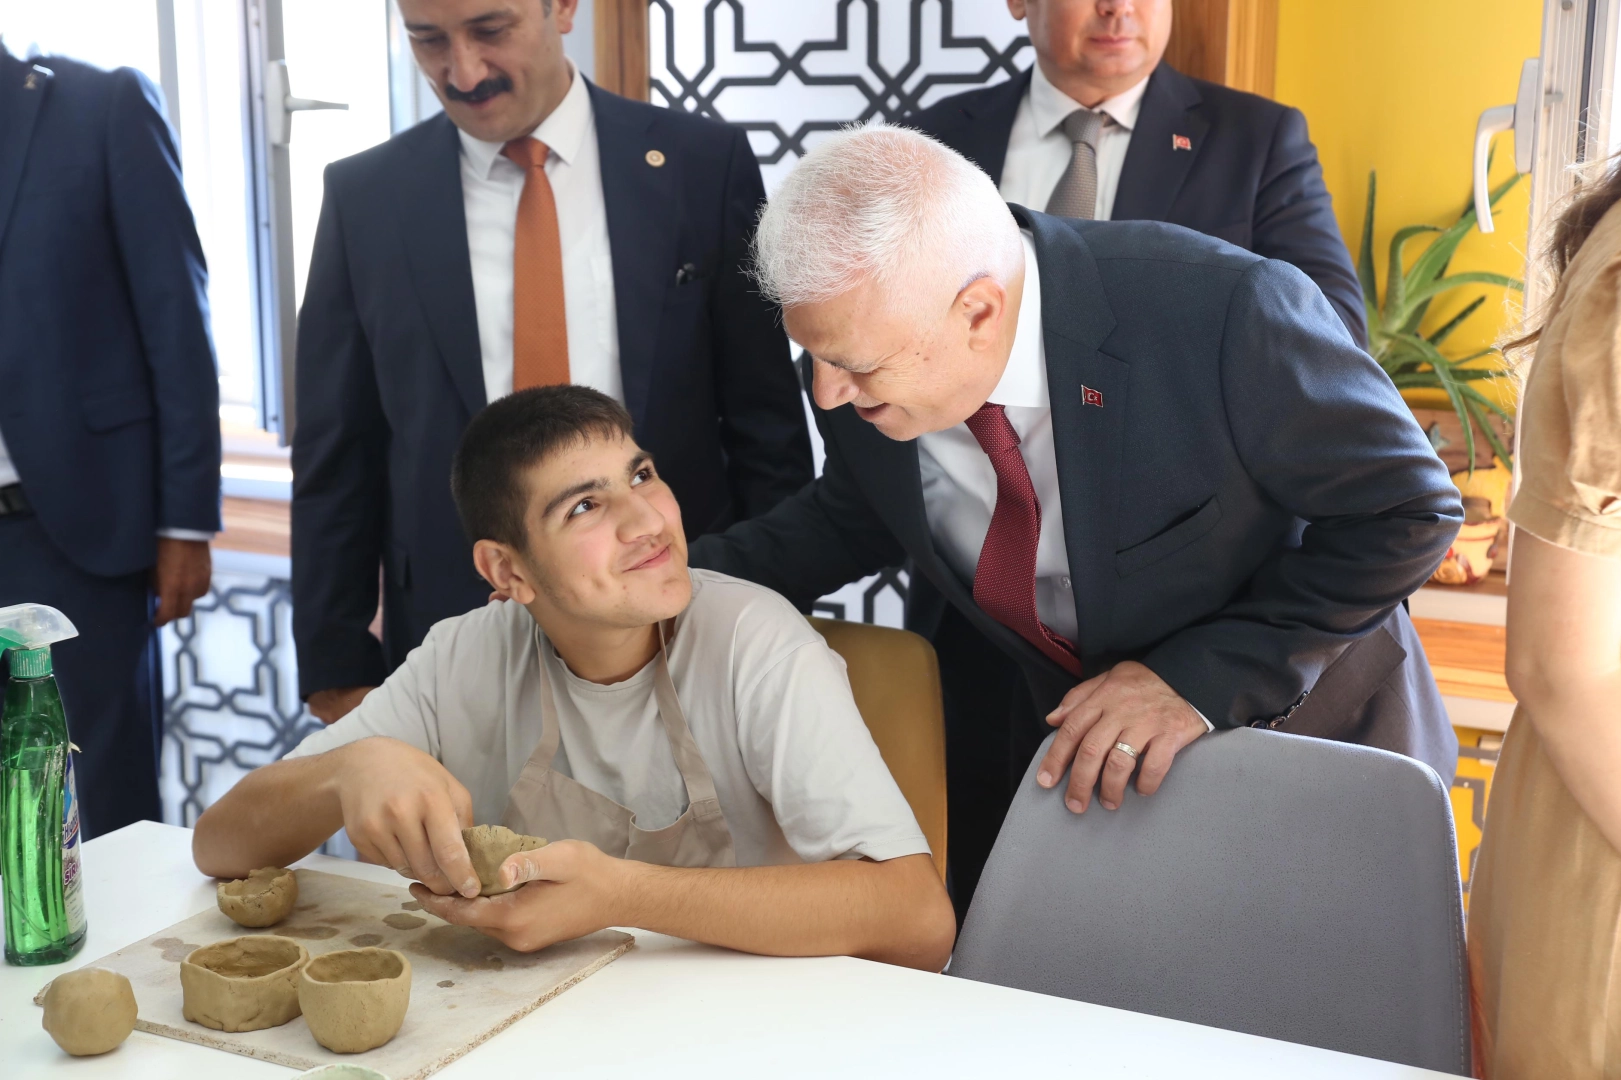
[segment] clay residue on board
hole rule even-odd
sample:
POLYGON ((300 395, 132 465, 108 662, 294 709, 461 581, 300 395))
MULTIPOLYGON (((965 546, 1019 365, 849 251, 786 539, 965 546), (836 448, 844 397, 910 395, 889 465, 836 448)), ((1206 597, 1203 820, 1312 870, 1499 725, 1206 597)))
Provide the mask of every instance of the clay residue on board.
POLYGON ((421 904, 416 901, 409 901, 400 904, 401 909, 407 911, 416 911, 421 910, 421 904))
POLYGON ((440 988, 449 988, 454 986, 455 984, 453 980, 442 980, 436 983, 436 986, 440 988))
POLYGON ((400 946, 404 951, 444 961, 464 971, 502 970, 508 966, 527 967, 539 962, 537 954, 529 955, 517 953, 504 947, 490 938, 468 927, 447 924, 434 927, 419 935, 413 935, 409 942, 400 946))
POLYGON ((387 925, 396 930, 413 930, 426 925, 426 920, 418 916, 400 913, 394 913, 384 917, 382 921, 387 925))
POLYGON ((275 929, 275 935, 302 940, 325 940, 335 937, 340 933, 340 929, 333 925, 323 925, 279 927, 275 929))
POLYGON ((380 945, 384 939, 382 935, 374 933, 363 933, 350 938, 349 940, 350 944, 358 948, 374 947, 380 945))
POLYGON ((178 938, 166 937, 152 940, 150 944, 155 948, 161 949, 161 959, 166 962, 177 963, 184 960, 186 956, 201 946, 185 942, 178 938))

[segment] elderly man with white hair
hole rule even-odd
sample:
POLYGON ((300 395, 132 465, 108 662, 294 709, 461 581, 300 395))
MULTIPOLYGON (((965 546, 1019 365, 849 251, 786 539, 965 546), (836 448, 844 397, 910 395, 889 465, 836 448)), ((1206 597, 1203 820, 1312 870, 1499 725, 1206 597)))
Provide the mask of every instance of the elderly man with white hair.
MULTIPOLYGON (((827 453, 823 476, 766 515, 694 543, 692 562, 769 585, 806 607, 819 595, 904 559, 1017 665, 1019 679, 994 689, 1005 711, 953 719, 948 738, 952 888, 963 912, 1012 793, 1049 726, 1059 728, 1036 777, 1079 814, 1093 798, 1114 810, 1134 773, 1141 795, 1156 791, 1181 749, 1211 729, 1250 725, 1383 747, 1417 757, 1450 781, 1458 747, 1419 641, 1401 604, 1441 561, 1463 517, 1458 492, 1388 377, 1353 341, 1317 287, 1299 270, 1172 224, 1063 220, 1002 202, 991 179, 955 152, 914 131, 872 127, 831 135, 802 160, 761 215, 754 269, 763 293, 782 303, 787 331, 814 359, 814 396, 827 453)), ((946 671, 948 691, 977 673, 946 671)))

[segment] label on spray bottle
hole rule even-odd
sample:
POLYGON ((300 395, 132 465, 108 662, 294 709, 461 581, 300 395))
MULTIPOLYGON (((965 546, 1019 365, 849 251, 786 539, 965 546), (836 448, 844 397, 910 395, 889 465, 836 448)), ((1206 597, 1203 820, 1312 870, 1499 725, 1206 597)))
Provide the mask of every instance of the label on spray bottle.
POLYGON ((86 923, 81 876, 80 849, 80 818, 71 745, 67 752, 63 792, 62 862, 64 909, 69 937, 75 937, 83 933, 86 923))

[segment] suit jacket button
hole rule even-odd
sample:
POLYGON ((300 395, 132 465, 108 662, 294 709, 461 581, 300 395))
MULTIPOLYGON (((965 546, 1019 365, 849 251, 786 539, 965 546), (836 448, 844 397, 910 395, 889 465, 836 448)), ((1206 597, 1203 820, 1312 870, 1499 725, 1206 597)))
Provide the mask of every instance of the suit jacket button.
POLYGON ((666 160, 665 154, 657 149, 651 149, 646 152, 645 157, 646 162, 651 166, 656 168, 664 165, 666 160))

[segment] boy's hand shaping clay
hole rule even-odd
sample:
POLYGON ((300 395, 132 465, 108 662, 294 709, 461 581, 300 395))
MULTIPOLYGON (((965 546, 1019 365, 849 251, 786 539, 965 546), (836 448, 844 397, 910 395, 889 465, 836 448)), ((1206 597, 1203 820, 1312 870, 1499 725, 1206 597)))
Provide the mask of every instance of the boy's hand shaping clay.
POLYGON ((511 893, 473 899, 435 894, 421 884, 412 884, 411 891, 424 910, 452 923, 472 927, 517 951, 529 952, 626 922, 619 905, 634 864, 607 855, 589 842, 565 840, 509 857, 502 866, 503 884, 526 883, 511 893))
POLYGON ((472 799, 466 788, 432 756, 395 739, 375 737, 356 741, 333 752, 343 756, 337 782, 345 829, 363 860, 396 869, 403 876, 414 877, 434 893, 476 897, 481 889, 462 838, 461 829, 472 824, 472 799))

